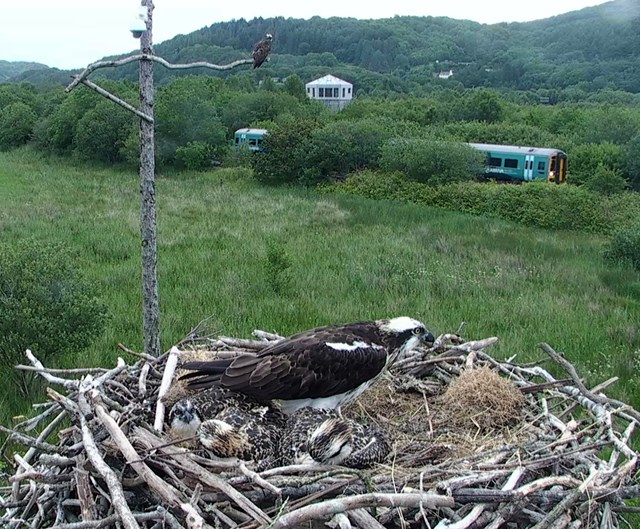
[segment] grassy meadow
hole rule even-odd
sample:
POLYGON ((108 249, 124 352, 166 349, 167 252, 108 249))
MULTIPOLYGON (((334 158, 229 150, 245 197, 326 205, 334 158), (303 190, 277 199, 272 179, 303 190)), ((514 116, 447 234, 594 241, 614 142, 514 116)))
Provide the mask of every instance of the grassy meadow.
MULTIPOLYGON (((204 319, 212 333, 246 337, 256 328, 288 334, 314 326, 363 319, 408 315, 421 319, 436 334, 455 331, 465 321, 464 336, 470 340, 496 335, 501 339, 492 353, 500 357, 517 356, 518 361, 543 357, 535 345, 544 340, 576 363, 592 385, 614 374, 622 379, 611 391, 619 397, 640 406, 640 382, 633 376, 640 361, 640 274, 622 266, 615 267, 600 258, 604 240, 594 235, 526 228, 508 222, 411 205, 287 188, 264 188, 253 181, 246 170, 220 169, 206 172, 159 174, 157 182, 159 251, 159 279, 162 349, 168 349, 204 319)), ((101 297, 110 308, 106 332, 86 350, 59 360, 65 366, 114 365, 120 342, 134 349, 141 349, 141 266, 139 232, 139 183, 135 171, 75 165, 65 160, 42 158, 27 149, 0 154, 0 237, 4 243, 26 238, 63 243, 71 248, 83 275, 99 283, 101 297)))

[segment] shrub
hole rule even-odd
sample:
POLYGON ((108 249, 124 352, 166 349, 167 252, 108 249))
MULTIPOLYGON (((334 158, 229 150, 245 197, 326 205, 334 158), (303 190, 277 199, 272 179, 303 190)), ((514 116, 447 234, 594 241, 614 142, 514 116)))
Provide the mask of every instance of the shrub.
POLYGON ((37 119, 36 113, 27 105, 21 102, 17 102, 0 109, 0 149, 6 149, 26 144, 32 135, 33 129, 37 119))
POLYGON ((5 370, 5 376, 17 384, 24 397, 29 393, 28 379, 12 371, 10 367, 22 361, 26 348, 32 349, 41 360, 50 360, 54 357, 69 352, 77 352, 85 348, 103 331, 106 317, 106 306, 95 296, 95 285, 81 278, 67 250, 59 245, 42 243, 34 241, 24 241, 19 243, 0 245, 0 359, 5 370))
POLYGON ((563 229, 607 233, 613 228, 611 221, 622 224, 629 215, 638 210, 638 200, 606 202, 604 198, 581 187, 551 185, 543 182, 534 182, 522 185, 510 185, 491 183, 460 182, 434 186, 411 181, 398 172, 393 173, 365 171, 350 176, 346 181, 334 186, 332 190, 356 194, 376 199, 402 200, 445 209, 502 218, 525 225, 553 229, 563 229), (614 214, 615 204, 619 204, 626 213, 614 214))
POLYGON ((256 180, 266 184, 285 184, 298 182, 306 165, 308 142, 315 124, 309 120, 293 119, 283 124, 279 124, 270 131, 263 141, 264 152, 256 153, 252 158, 252 164, 256 180))
POLYGON ((483 154, 465 144, 441 141, 425 138, 394 138, 383 145, 380 164, 384 169, 394 171, 401 171, 411 179, 422 183, 437 184, 469 180, 482 171, 483 154))
POLYGON ((191 170, 198 170, 207 168, 211 166, 213 159, 213 149, 209 144, 197 141, 190 142, 185 146, 177 147, 175 155, 178 166, 191 170))
POLYGON ((416 125, 391 119, 378 117, 361 119, 343 119, 329 123, 323 127, 313 131, 308 146, 308 151, 304 177, 304 183, 313 184, 336 177, 343 177, 352 172, 365 169, 375 169, 379 167, 382 146, 394 136, 404 136, 416 130, 416 125))
POLYGON ((569 183, 577 185, 584 185, 600 166, 615 170, 620 170, 623 166, 622 147, 609 143, 602 144, 583 144, 573 147, 570 152, 570 157, 569 164, 570 174, 569 183))
POLYGON ((613 169, 602 164, 600 164, 592 175, 586 179, 584 186, 591 191, 604 195, 611 195, 621 193, 630 186, 619 170, 613 169))
POLYGON ((605 257, 614 261, 625 261, 631 263, 635 269, 640 270, 640 223, 636 223, 619 229, 618 231, 614 232, 605 251, 605 257))

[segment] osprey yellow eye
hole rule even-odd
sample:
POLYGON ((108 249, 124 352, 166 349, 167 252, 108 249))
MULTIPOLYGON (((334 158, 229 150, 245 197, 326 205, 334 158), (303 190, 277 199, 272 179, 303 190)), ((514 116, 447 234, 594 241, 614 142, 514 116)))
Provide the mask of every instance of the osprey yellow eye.
POLYGON ((413 329, 412 334, 416 335, 420 335, 424 333, 425 331, 425 329, 421 327, 418 327, 413 329))

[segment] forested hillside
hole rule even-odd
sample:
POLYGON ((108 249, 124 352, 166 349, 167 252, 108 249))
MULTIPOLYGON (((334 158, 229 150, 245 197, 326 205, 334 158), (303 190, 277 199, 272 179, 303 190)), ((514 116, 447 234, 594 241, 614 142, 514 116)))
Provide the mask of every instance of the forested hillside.
POLYGON ((13 62, 2 60, 0 60, 0 83, 10 81, 21 76, 25 72, 47 71, 50 70, 46 65, 34 62, 13 62))
MULTIPOLYGON (((507 88, 520 90, 577 88, 588 91, 609 88, 640 93, 640 70, 637 66, 640 53, 640 0, 616 0, 602 5, 549 18, 541 11, 539 20, 527 23, 503 23, 490 25, 441 17, 398 17, 375 20, 339 18, 286 19, 282 17, 216 23, 187 35, 181 35, 157 45, 155 52, 171 61, 182 62, 201 60, 222 63, 246 56, 253 43, 266 32, 274 33, 274 55, 261 74, 283 78, 295 73, 306 81, 329 70, 355 83, 361 93, 380 95, 386 93, 420 93, 443 81, 433 78, 439 71, 452 69, 455 75, 446 81, 450 86, 507 88)), ((131 66, 106 73, 110 78, 135 80, 137 67, 131 66)), ((25 72, 13 76, 13 81, 43 82, 43 76, 25 72)), ((175 74, 158 67, 156 74, 158 82, 163 82, 175 74)), ((58 71, 52 71, 50 80, 65 81, 58 71)), ((0 64, 0 80, 4 72, 0 64)))

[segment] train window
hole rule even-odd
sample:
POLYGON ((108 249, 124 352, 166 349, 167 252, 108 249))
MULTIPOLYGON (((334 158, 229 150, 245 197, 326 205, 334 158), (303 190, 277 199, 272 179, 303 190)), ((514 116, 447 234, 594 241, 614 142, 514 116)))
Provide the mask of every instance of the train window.
POLYGON ((538 164, 538 171, 544 171, 545 169, 545 162, 543 161, 539 161, 538 164))
POLYGON ((500 167, 502 164, 502 159, 500 158, 492 157, 488 157, 487 161, 487 165, 495 167, 500 167))
POLYGON ((517 168, 518 166, 518 160, 516 159, 508 159, 508 158, 504 160, 504 167, 513 168, 517 168))

